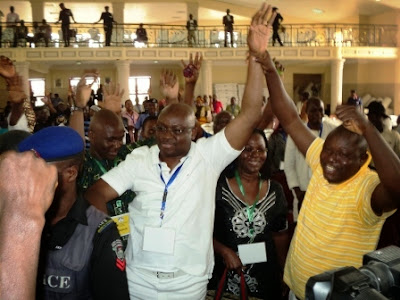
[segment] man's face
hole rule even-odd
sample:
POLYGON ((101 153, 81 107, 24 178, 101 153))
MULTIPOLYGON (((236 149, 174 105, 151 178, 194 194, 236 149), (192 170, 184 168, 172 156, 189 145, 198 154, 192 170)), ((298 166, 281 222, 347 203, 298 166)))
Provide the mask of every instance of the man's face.
POLYGON ((309 102, 307 105, 307 113, 308 119, 310 124, 316 125, 320 125, 322 123, 322 119, 324 115, 324 111, 322 106, 317 102, 309 102))
POLYGON ((150 102, 149 102, 147 106, 149 115, 154 116, 156 115, 157 111, 157 104, 150 102))
POLYGON ((160 157, 167 157, 180 158, 186 156, 190 149, 192 139, 194 139, 196 132, 194 128, 194 119, 181 113, 176 115, 175 111, 167 114, 161 114, 157 122, 157 126, 156 137, 158 146, 160 150, 160 157))
POLYGON ((236 104, 236 100, 233 96, 230 101, 231 103, 231 105, 235 105, 236 104))
POLYGON ((91 145, 91 149, 102 159, 113 160, 117 155, 119 150, 123 143, 123 139, 125 134, 122 122, 119 122, 118 126, 110 124, 103 124, 103 126, 96 127, 94 130, 89 131, 89 137, 91 145))
POLYGON ((133 105, 131 100, 129 100, 125 102, 125 107, 128 112, 132 112, 133 108, 133 105))
POLYGON ((342 137, 338 134, 330 134, 327 138, 324 144, 320 157, 320 161, 325 179, 330 183, 338 184, 347 180, 357 173, 367 158, 361 155, 360 148, 355 138, 351 137, 350 139, 342 137))
POLYGON ((156 126, 157 120, 152 120, 148 121, 144 124, 142 132, 142 138, 144 139, 155 138, 156 134, 156 126))

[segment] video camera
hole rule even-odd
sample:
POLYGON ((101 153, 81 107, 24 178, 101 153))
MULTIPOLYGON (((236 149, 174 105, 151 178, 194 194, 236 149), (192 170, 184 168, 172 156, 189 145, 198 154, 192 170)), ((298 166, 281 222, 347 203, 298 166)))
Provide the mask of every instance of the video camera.
POLYGON ((354 267, 345 267, 328 271, 310 278, 306 285, 306 300, 346 300, 350 299, 363 300, 400 300, 400 248, 395 246, 391 246, 363 255, 363 266, 358 269, 354 267))

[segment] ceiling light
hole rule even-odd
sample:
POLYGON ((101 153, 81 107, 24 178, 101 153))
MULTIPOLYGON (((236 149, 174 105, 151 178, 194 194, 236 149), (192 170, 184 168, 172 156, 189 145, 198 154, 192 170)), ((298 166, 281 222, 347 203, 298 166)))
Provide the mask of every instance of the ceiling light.
POLYGON ((316 14, 320 14, 324 13, 324 10, 316 8, 312 9, 312 12, 316 14))

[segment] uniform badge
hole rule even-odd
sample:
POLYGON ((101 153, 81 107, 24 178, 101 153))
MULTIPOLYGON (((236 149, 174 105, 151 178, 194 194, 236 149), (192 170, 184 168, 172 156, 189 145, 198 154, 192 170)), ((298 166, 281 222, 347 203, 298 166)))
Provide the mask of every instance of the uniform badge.
POLYGON ((122 241, 119 238, 111 243, 112 249, 115 252, 116 256, 116 267, 122 271, 124 271, 126 266, 126 263, 124 254, 122 241))

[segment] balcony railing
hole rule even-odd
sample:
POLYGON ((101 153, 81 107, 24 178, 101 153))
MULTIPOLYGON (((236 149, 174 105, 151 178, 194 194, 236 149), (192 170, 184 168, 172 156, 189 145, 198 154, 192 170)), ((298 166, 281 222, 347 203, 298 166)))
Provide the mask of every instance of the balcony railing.
MULTIPOLYGON (((316 47, 320 46, 345 47, 396 47, 396 35, 398 30, 396 25, 328 24, 284 24, 284 28, 279 33, 284 46, 309 46, 316 47)), ((148 43, 135 42, 138 24, 115 24, 113 30, 111 46, 118 47, 178 47, 188 47, 186 26, 176 25, 143 25, 147 32, 148 43)), ((80 23, 71 25, 71 47, 85 47, 100 48, 105 46, 105 36, 102 24, 89 24, 80 23)), ((224 47, 224 31, 222 26, 199 26, 196 34, 197 42, 193 47, 206 48, 215 48, 224 47)), ((28 38, 19 37, 17 41, 18 47, 41 47, 45 47, 44 38, 35 38, 34 29, 31 23, 24 23, 28 28, 28 38)), ((248 30, 248 26, 235 26, 233 47, 246 47, 246 42, 248 30)), ((64 47, 60 24, 50 24, 52 31, 49 47, 64 47)), ((2 23, 2 47, 13 47, 15 28, 9 27, 2 23)))

